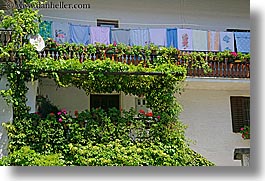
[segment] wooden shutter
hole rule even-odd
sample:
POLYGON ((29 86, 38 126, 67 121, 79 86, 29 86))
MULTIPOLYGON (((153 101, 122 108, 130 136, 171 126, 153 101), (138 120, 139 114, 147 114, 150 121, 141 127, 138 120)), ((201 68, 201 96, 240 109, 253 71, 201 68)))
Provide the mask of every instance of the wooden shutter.
POLYGON ((236 96, 231 96, 230 98, 231 108, 232 124, 233 128, 233 132, 237 133, 238 132, 241 130, 239 129, 245 126, 243 125, 249 125, 249 120, 250 120, 249 116, 250 104, 250 97, 236 96))

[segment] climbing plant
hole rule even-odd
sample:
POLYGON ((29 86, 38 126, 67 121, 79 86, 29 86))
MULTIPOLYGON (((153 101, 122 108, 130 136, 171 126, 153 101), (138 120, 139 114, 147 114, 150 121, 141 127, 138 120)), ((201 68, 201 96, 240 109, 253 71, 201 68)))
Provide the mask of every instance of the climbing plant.
MULTIPOLYGON (((184 133, 184 127, 178 119, 181 108, 173 94, 180 92, 182 88, 182 83, 186 77, 186 67, 177 65, 172 54, 176 53, 176 49, 161 48, 161 57, 147 66, 141 63, 137 65, 115 62, 109 59, 97 60, 86 59, 82 62, 76 57, 68 58, 60 57, 56 60, 50 57, 39 58, 35 49, 28 41, 28 36, 37 34, 39 30, 38 26, 42 19, 36 10, 28 8, 19 10, 15 9, 12 15, 3 16, 0 27, 12 30, 12 41, 6 46, 0 48, 2 57, 10 57, 14 53, 15 61, 0 63, 0 75, 6 75, 9 89, 0 92, 13 106, 14 116, 13 123, 3 124, 9 133, 10 142, 9 146, 10 156, 0 161, 0 165, 41 165, 42 160, 48 159, 46 165, 50 165, 49 159, 56 158, 54 165, 170 165, 214 165, 190 149, 184 133), (110 116, 106 116, 104 112, 85 112, 74 118, 63 110, 54 117, 54 113, 43 118, 28 113, 29 109, 26 105, 27 99, 26 95, 27 91, 26 82, 36 80, 43 77, 47 77, 55 80, 58 85, 63 87, 72 86, 82 89, 87 93, 118 92, 146 97, 149 106, 153 111, 152 116, 161 118, 150 130, 149 134, 153 135, 151 140, 146 143, 142 141, 132 141, 128 131, 136 131, 140 129, 145 129, 144 124, 139 123, 139 127, 130 127, 136 122, 132 113, 121 113, 110 116), (83 121, 89 121, 90 128, 83 125, 83 121), (27 153, 32 154, 34 158, 28 158, 27 153), (85 138, 85 133, 92 134, 85 138), (64 120, 68 125, 61 124, 64 120), (119 126, 117 120, 122 120, 119 126), (94 156, 98 154, 96 161, 94 156), (19 160, 13 158, 20 158, 19 160)), ((158 50, 156 46, 142 47, 136 46, 126 49, 121 47, 122 51, 129 51, 134 54, 139 54, 144 48, 146 56, 158 50)), ((106 53, 106 45, 96 44, 102 51, 106 53)), ((66 52, 63 46, 57 46, 62 53, 66 52)), ((99 48, 95 49, 90 45, 92 53, 99 48)), ((84 51, 80 47, 76 51, 84 51)), ((117 47, 110 45, 112 50, 117 47)), ((30 3, 37 3, 37 0, 30 3)))

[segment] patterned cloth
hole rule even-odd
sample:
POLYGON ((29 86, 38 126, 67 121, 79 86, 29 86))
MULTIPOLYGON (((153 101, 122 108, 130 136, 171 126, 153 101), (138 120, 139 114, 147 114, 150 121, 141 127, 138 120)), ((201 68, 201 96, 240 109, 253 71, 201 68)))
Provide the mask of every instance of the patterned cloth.
POLYGON ((40 29, 39 33, 45 41, 47 39, 49 38, 52 38, 52 21, 42 21, 39 26, 39 31, 40 29))
POLYGON ((53 22, 53 37, 57 43, 62 44, 66 42, 68 42, 69 30, 69 23, 65 22, 53 22))
POLYGON ((70 23, 69 31, 70 33, 70 37, 69 42, 72 43, 82 44, 86 45, 90 43, 90 31, 89 26, 85 25, 75 25, 70 23))
POLYGON ((207 35, 208 41, 208 51, 219 51, 220 49, 220 32, 210 31, 208 31, 208 37, 207 35))
POLYGON ((208 47, 207 49, 207 31, 197 30, 193 30, 192 33, 193 46, 193 50, 198 51, 207 51, 208 47))
POLYGON ((232 32, 220 32, 220 47, 221 51, 223 51, 228 50, 233 52, 235 51, 234 42, 234 33, 232 32))
POLYGON ((178 35, 178 49, 181 50, 185 50, 190 51, 188 50, 193 50, 192 30, 190 29, 178 29, 177 33, 178 35))
POLYGON ((250 53, 250 32, 234 32, 235 40, 236 40, 236 44, 237 52, 248 53, 250 53))

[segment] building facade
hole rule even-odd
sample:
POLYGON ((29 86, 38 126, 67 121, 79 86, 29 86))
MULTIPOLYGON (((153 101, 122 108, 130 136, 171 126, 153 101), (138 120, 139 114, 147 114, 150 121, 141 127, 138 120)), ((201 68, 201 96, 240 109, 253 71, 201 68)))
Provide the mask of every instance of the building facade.
MULTIPOLYGON (((63 5, 58 1, 49 1, 49 6, 40 8, 39 12, 43 15, 43 19, 53 23, 53 27, 62 24, 66 25, 70 23, 75 25, 104 26, 119 29, 169 28, 175 28, 186 29, 221 32, 250 31, 250 2, 246 0, 225 1, 215 0, 171 0, 161 1, 155 0, 133 1, 112 0, 106 1, 101 0, 93 1, 89 1, 81 0, 75 1, 65 0, 63 5)), ((249 76, 238 77, 219 75, 210 77, 201 75, 189 75, 186 80, 183 93, 176 96, 183 108, 180 118, 188 127, 186 131, 187 137, 194 141, 191 144, 191 148, 219 166, 241 166, 241 161, 234 159, 234 151, 237 149, 250 147, 250 139, 244 140, 237 129, 236 131, 234 117, 232 112, 233 102, 231 97, 250 98, 250 80, 249 76)), ((124 93, 100 94, 95 93, 87 95, 84 91, 74 87, 66 88, 59 88, 52 80, 46 79, 42 79, 34 84, 27 84, 30 89, 28 94, 32 99, 27 102, 32 108, 31 112, 35 112, 35 99, 36 95, 41 95, 48 98, 53 104, 61 108, 65 108, 73 113, 76 110, 82 111, 99 105, 114 106, 127 110, 131 108, 147 110, 145 100, 135 96, 125 95, 124 93)), ((1 116, 1 119, 6 120, 13 119, 9 116, 13 109, 1 103, 1 110, 7 110, 6 117, 1 116)), ((68 38, 68 29, 66 26, 65 31, 64 38, 68 38)), ((54 38, 58 35, 54 32, 51 34, 54 38)))

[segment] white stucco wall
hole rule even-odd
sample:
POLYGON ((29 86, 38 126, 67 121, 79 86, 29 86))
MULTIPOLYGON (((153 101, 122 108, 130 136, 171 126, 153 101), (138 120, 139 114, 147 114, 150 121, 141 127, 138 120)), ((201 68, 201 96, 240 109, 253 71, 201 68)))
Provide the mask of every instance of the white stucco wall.
MULTIPOLYGON (((8 142, 6 130, 2 127, 2 123, 7 122, 11 122, 13 118, 13 116, 12 105, 8 104, 7 103, 5 99, 1 96, 0 97, 0 158, 5 155, 7 155, 7 144, 8 142)), ((4 76, 0 78, 0 90, 4 90, 8 89, 7 84, 8 83, 6 77, 4 76)))
POLYGON ((237 96, 244 95, 250 96, 249 82, 247 81, 226 80, 217 82, 215 80, 202 82, 189 80, 187 82, 183 93, 178 98, 183 107, 183 111, 180 115, 180 119, 188 126, 186 133, 187 137, 195 141, 195 144, 191 144, 191 148, 204 156, 213 162, 218 166, 241 166, 241 161, 234 161, 234 148, 241 148, 250 147, 250 140, 243 140, 240 134, 232 132, 232 123, 230 101, 230 96, 235 95, 237 96))
MULTIPOLYGON (((44 19, 51 20, 70 21, 73 23, 84 24, 88 24, 92 26, 96 26, 96 19, 108 19, 119 20, 121 28, 156 27, 173 27, 223 31, 229 28, 250 29, 250 0, 235 0, 231 1, 227 0, 223 1, 219 0, 162 0, 138 0, 134 1, 116 0, 92 0, 88 1, 84 0, 65 0, 64 3, 90 3, 90 9, 40 9, 40 13, 44 15, 44 19)), ((59 1, 53 0, 49 0, 48 2, 60 3, 59 1)))
POLYGON ((75 110, 82 111, 89 108, 89 102, 88 97, 84 91, 75 87, 69 87, 65 88, 61 87, 57 87, 54 81, 50 79, 41 79, 39 83, 39 90, 40 90, 39 94, 43 96, 48 98, 54 105, 59 107, 61 109, 65 108, 67 110, 72 112, 70 113, 74 113, 75 110))
MULTIPOLYGON (((0 159, 3 155, 7 155, 7 145, 8 141, 7 134, 6 130, 2 127, 2 123, 7 122, 12 122, 13 120, 13 112, 12 105, 11 103, 7 104, 6 100, 1 96, 0 97, 0 159)), ((33 81, 35 82, 26 82, 26 85, 28 89, 28 91, 26 95, 28 99, 26 104, 31 107, 30 112, 35 112, 36 101, 37 89, 38 85, 38 81, 33 81)), ((0 90, 7 90, 8 88, 8 82, 6 76, 2 76, 0 80, 0 90)))
POLYGON ((27 85, 28 90, 26 94, 27 99, 28 99, 26 103, 28 107, 29 105, 30 107, 30 108, 29 112, 32 113, 36 112, 36 98, 38 86, 38 80, 34 81, 26 82, 26 87, 27 85))
MULTIPOLYGON (((52 103, 60 108, 64 108, 73 113, 75 110, 82 111, 87 110, 85 109, 90 109, 90 98, 89 94, 87 95, 83 90, 73 87, 69 87, 65 88, 61 87, 57 87, 54 81, 50 79, 41 79, 39 86, 40 94, 41 95, 48 98, 52 103)), ((135 96, 130 96, 123 93, 113 93, 119 95, 120 95, 120 107, 123 109, 128 110, 133 107, 134 109, 135 107, 135 96)))

